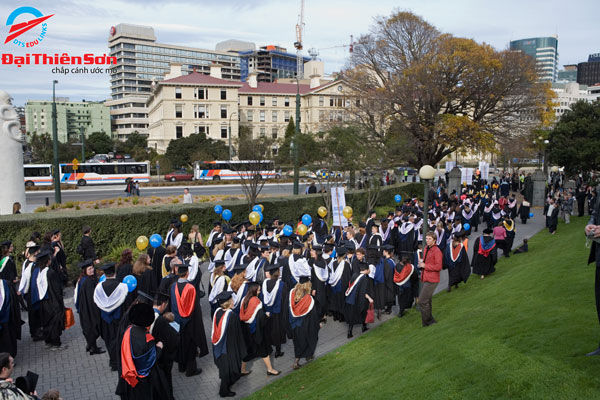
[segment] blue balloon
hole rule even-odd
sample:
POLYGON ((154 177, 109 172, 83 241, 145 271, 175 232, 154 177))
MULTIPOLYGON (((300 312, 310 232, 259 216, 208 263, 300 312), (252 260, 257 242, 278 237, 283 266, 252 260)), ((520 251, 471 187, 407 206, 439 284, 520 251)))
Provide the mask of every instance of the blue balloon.
POLYGON ((150 241, 149 239, 150 244, 153 248, 157 248, 161 246, 162 242, 162 237, 158 234, 153 234, 152 236, 151 234, 150 241))
POLYGON ((136 289, 137 285, 137 279, 132 275, 128 275, 124 277, 122 282, 126 284, 128 288, 128 292, 132 292, 136 289))
POLYGON ((214 210, 217 215, 221 215, 223 211, 223 207, 220 205, 215 205, 214 210))
POLYGON ((232 217, 232 212, 228 209, 224 209, 222 212, 222 217, 225 221, 229 221, 232 217))
POLYGON ((293 232, 293 228, 291 226, 287 225, 285 225, 283 229, 283 234, 284 236, 289 237, 293 232))
POLYGON ((302 217, 302 223, 308 227, 312 222, 312 217, 308 214, 304 214, 302 217))
POLYGON ((534 217, 534 213, 531 212, 529 215, 530 218, 533 218, 534 217))
POLYGON ((400 203, 402 199, 402 196, 398 194, 397 193, 394 197, 394 199, 396 203, 400 203))
POLYGON ((99 279, 100 284, 101 283, 105 281, 106 279, 106 275, 103 274, 99 279))
POLYGON ((486 185, 484 187, 486 190, 490 188, 488 187, 490 186, 486 185))
POLYGON ((468 231, 468 229, 469 231, 471 227, 470 224, 466 223, 465 223, 463 227, 464 227, 464 229, 468 231))
POLYGON ((262 209, 259 205, 255 205, 252 209, 253 212, 257 212, 262 213, 262 209))
MULTIPOLYGON (((258 213, 260 217, 259 224, 263 221, 263 216, 262 211, 258 210, 259 211, 254 211, 258 213)), ((259 208, 260 210, 260 207, 259 208)))

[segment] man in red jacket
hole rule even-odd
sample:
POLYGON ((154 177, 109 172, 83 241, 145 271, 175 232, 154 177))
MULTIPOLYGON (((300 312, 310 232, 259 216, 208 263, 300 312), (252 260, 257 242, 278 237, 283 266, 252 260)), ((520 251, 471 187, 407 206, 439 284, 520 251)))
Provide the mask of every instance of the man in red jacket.
POLYGON ((440 272, 442 269, 443 257, 442 253, 436 244, 436 237, 435 232, 430 231, 425 235, 426 246, 423 252, 423 257, 419 262, 419 266, 422 270, 421 277, 423 284, 418 300, 418 302, 422 316, 422 325, 425 327, 433 324, 437 322, 432 315, 432 297, 437 286, 440 280, 440 272))

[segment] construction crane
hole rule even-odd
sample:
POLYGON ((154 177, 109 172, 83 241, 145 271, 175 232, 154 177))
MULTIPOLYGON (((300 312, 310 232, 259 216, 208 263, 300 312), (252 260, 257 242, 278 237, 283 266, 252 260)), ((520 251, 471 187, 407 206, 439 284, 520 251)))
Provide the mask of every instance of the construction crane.
POLYGON ((297 51, 297 79, 303 79, 303 60, 302 56, 303 42, 302 44, 304 29, 304 0, 301 0, 301 8, 298 22, 296 26, 296 42, 294 42, 294 46, 297 51))
POLYGON ((323 48, 315 49, 314 48, 310 50, 309 49, 309 53, 312 57, 314 53, 316 53, 314 57, 318 56, 319 51, 328 50, 342 48, 348 48, 349 53, 352 54, 353 52, 354 45, 355 43, 353 39, 353 35, 350 35, 350 43, 345 45, 340 45, 323 48))

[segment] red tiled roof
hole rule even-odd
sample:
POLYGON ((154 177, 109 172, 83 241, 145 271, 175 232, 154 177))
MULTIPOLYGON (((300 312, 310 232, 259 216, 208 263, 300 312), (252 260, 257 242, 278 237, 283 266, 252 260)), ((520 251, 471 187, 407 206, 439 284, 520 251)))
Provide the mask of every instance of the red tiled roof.
MULTIPOLYGON (((287 83, 265 82, 258 82, 257 88, 251 88, 248 83, 249 82, 244 82, 239 90, 239 94, 265 93, 280 94, 286 94, 295 95, 297 92, 297 85, 294 83, 287 83)), ((300 94, 305 94, 311 91, 310 86, 305 84, 300 84, 300 89, 299 87, 300 94)))
POLYGON ((196 72, 192 72, 192 73, 178 77, 162 81, 162 83, 171 83, 194 84, 223 85, 234 86, 238 87, 242 86, 240 82, 216 78, 211 76, 196 72))

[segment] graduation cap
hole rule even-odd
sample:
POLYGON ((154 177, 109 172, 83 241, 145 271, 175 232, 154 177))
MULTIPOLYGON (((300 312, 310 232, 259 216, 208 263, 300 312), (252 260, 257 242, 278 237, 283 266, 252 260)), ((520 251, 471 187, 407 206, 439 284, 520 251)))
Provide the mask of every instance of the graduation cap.
POLYGON ((55 229, 52 231, 52 235, 55 235, 61 232, 60 229, 55 229))
POLYGON ((347 251, 354 251, 356 250, 356 246, 354 242, 352 241, 347 241, 343 243, 346 250, 347 251))
POLYGON ((359 262, 359 267, 360 271, 368 270, 370 265, 365 262, 359 262))
POLYGON ((361 221, 359 223, 359 228, 366 228, 366 223, 361 221))
POLYGON ((269 246, 273 248, 280 248, 280 246, 278 242, 274 240, 270 240, 269 242, 269 246))
POLYGON ((233 243, 240 243, 241 241, 241 239, 239 237, 235 236, 232 240, 233 243))
POLYGON ((33 393, 36 389, 37 383, 40 375, 34 373, 31 371, 27 371, 27 375, 16 378, 15 382, 15 386, 25 393, 33 393))
POLYGON ((219 221, 213 221, 213 225, 214 227, 219 226, 221 226, 221 222, 219 221))
POLYGON ((216 259, 218 260, 214 260, 215 267, 216 267, 220 266, 225 265, 225 260, 223 259, 216 259))
POLYGON ((394 250, 394 246, 389 244, 386 244, 380 247, 382 248, 380 249, 390 252, 394 250))
POLYGON ((46 249, 37 254, 36 259, 37 262, 46 258, 50 257, 52 254, 51 250, 47 249, 46 249))
POLYGON ((245 229, 250 232, 251 231, 256 231, 256 227, 254 225, 250 225, 245 229))
POLYGON ((302 284, 306 283, 310 281, 310 277, 308 276, 300 276, 299 279, 299 283, 302 284))
POLYGON ((178 271, 178 275, 188 272, 190 264, 186 262, 182 262, 184 263, 175 264, 175 267, 176 265, 178 271))
POLYGON ((317 244, 316 244, 312 246, 312 249, 316 251, 323 251, 323 247, 321 245, 317 244))
POLYGON ((10 247, 12 243, 12 241, 10 240, 6 240, 0 243, 1 246, 10 247))
POLYGON ((116 263, 114 262, 108 262, 98 267, 99 269, 104 271, 105 275, 112 275, 115 273, 116 267, 116 263))
POLYGON ((180 228, 182 225, 182 223, 178 221, 179 222, 177 222, 172 225, 176 228, 180 228))
POLYGON ((269 246, 262 245, 260 246, 259 247, 259 251, 262 252, 267 251, 269 250, 269 246))
POLYGON ((486 235, 488 235, 493 234, 493 230, 488 228, 487 228, 483 230, 483 234, 486 235))
POLYGON ((239 272, 240 271, 245 271, 247 267, 247 264, 237 264, 233 267, 233 271, 239 272))
POLYGON ((294 240, 293 243, 293 248, 296 249, 302 249, 304 248, 304 244, 301 242, 297 240, 294 240))
POLYGON ((223 291, 217 295, 215 299, 218 305, 221 305, 227 301, 232 298, 233 292, 231 291, 223 291))
POLYGON ((223 231, 224 234, 233 234, 235 231, 230 227, 226 227, 223 231))
POLYGON ((335 247, 336 255, 339 256, 343 256, 345 255, 347 251, 346 247, 342 246, 337 246, 339 247, 335 247))
POLYGON ((137 291, 137 296, 136 300, 140 303, 144 303, 152 305, 154 299, 148 294, 140 290, 137 291))
POLYGON ((174 224, 180 221, 176 218, 171 218, 170 223, 170 224, 174 224))
POLYGON ((38 251, 40 248, 40 246, 34 242, 32 245, 27 246, 28 251, 29 255, 31 255, 38 251))
POLYGON ((269 225, 266 226, 265 229, 266 232, 273 232, 275 228, 275 227, 269 224, 269 225))
POLYGON ((137 304, 133 305, 129 313, 129 318, 132 324, 142 327, 147 327, 151 325, 154 321, 155 317, 153 308, 150 304, 142 303, 137 304))
POLYGON ((218 236, 214 238, 212 242, 215 246, 216 245, 220 243, 223 241, 223 238, 219 236, 218 236))
POLYGON ((78 267, 81 268, 86 268, 93 265, 93 261, 95 261, 91 258, 89 259, 88 259, 79 263, 78 262, 78 267))
POLYGON ((275 270, 279 270, 280 266, 281 267, 283 266, 279 263, 274 263, 276 264, 270 264, 265 266, 264 269, 265 271, 270 272, 275 270))
POLYGON ((161 304, 166 302, 169 301, 170 297, 168 294, 161 292, 156 292, 154 299, 154 303, 155 301, 157 304, 161 304))
POLYGON ((259 250, 259 245, 257 243, 251 242, 249 243, 247 243, 246 246, 247 247, 250 249, 257 250, 259 250))

